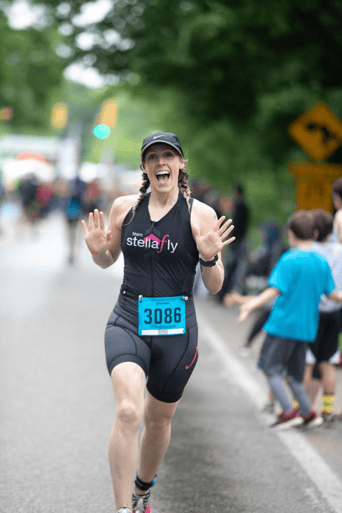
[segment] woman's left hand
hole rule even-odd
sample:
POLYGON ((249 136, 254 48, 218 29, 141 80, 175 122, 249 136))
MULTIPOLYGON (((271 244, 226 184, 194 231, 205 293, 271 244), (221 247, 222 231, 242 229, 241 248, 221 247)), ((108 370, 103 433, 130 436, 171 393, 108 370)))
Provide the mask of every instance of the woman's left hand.
POLYGON ((206 261, 210 261, 226 246, 235 240, 234 236, 225 241, 234 228, 231 218, 224 222, 226 216, 221 216, 215 223, 209 231, 202 236, 199 229, 197 226, 193 226, 193 233, 199 254, 202 260, 206 261))

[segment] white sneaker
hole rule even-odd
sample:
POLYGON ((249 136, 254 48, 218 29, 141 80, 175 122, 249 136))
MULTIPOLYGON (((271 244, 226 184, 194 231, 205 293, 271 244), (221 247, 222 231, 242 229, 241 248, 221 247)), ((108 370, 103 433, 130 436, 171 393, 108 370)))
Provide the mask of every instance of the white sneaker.
POLYGON ((131 513, 151 513, 150 505, 149 504, 150 492, 149 490, 146 494, 138 495, 134 493, 133 494, 133 512, 131 513))
POLYGON ((269 426, 273 429, 278 431, 282 431, 290 428, 293 427, 301 425, 304 423, 304 419, 299 415, 298 411, 294 407, 291 412, 287 413, 283 412, 279 414, 277 419, 274 423, 269 426))
POLYGON ((305 427, 309 429, 322 425, 324 421, 322 417, 317 415, 314 411, 312 411, 305 417, 303 417, 304 421, 303 427, 305 427))

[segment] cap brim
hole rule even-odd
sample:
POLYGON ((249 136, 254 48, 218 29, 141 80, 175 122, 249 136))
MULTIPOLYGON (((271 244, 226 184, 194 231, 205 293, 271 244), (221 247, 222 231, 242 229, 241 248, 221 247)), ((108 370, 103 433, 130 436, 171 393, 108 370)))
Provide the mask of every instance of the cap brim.
POLYGON ((165 144, 171 147, 175 150, 176 150, 179 155, 184 159, 184 157, 181 151, 181 150, 171 143, 164 141, 166 140, 159 139, 161 140, 157 139, 149 143, 145 146, 141 152, 142 157, 143 155, 149 147, 150 147, 156 144, 165 144))

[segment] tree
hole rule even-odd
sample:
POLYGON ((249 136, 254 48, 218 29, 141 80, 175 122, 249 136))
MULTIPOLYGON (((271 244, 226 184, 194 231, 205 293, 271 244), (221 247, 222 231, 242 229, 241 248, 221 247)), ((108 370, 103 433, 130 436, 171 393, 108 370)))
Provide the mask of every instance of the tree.
POLYGON ((84 5, 80 0, 45 0, 44 4, 50 6, 60 26, 67 27, 74 60, 85 60, 104 74, 114 74, 130 83, 139 81, 138 88, 147 92, 157 88, 171 88, 177 92, 182 110, 196 123, 210 125, 219 121, 233 122, 238 130, 247 126, 259 131, 261 139, 275 162, 281 162, 292 143, 288 137, 284 137, 284 128, 314 101, 326 98, 330 91, 340 86, 340 67, 339 56, 342 49, 342 33, 340 26, 342 3, 336 0, 304 0, 298 3, 294 0, 266 0, 261 3, 256 0, 131 0, 116 0, 102 21, 82 27, 74 19, 84 5), (93 35, 93 45, 81 48, 80 37, 85 32, 93 35))
POLYGON ((50 26, 43 29, 30 28, 23 30, 15 30, 10 27, 6 18, 0 10, 0 32, 1 36, 0 53, 0 107, 11 107, 13 111, 13 117, 10 123, 12 127, 17 130, 29 126, 47 126, 50 120, 49 109, 51 96, 61 84, 63 76, 63 70, 66 64, 66 60, 58 56, 55 50, 61 39, 56 29, 50 26))

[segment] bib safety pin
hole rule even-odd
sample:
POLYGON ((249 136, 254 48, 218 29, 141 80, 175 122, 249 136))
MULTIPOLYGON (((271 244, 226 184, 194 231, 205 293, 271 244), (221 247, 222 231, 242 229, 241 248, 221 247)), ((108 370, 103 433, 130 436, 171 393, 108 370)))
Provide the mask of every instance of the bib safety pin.
POLYGON ((142 301, 143 299, 143 295, 139 295, 138 299, 140 300, 138 301, 142 301))

